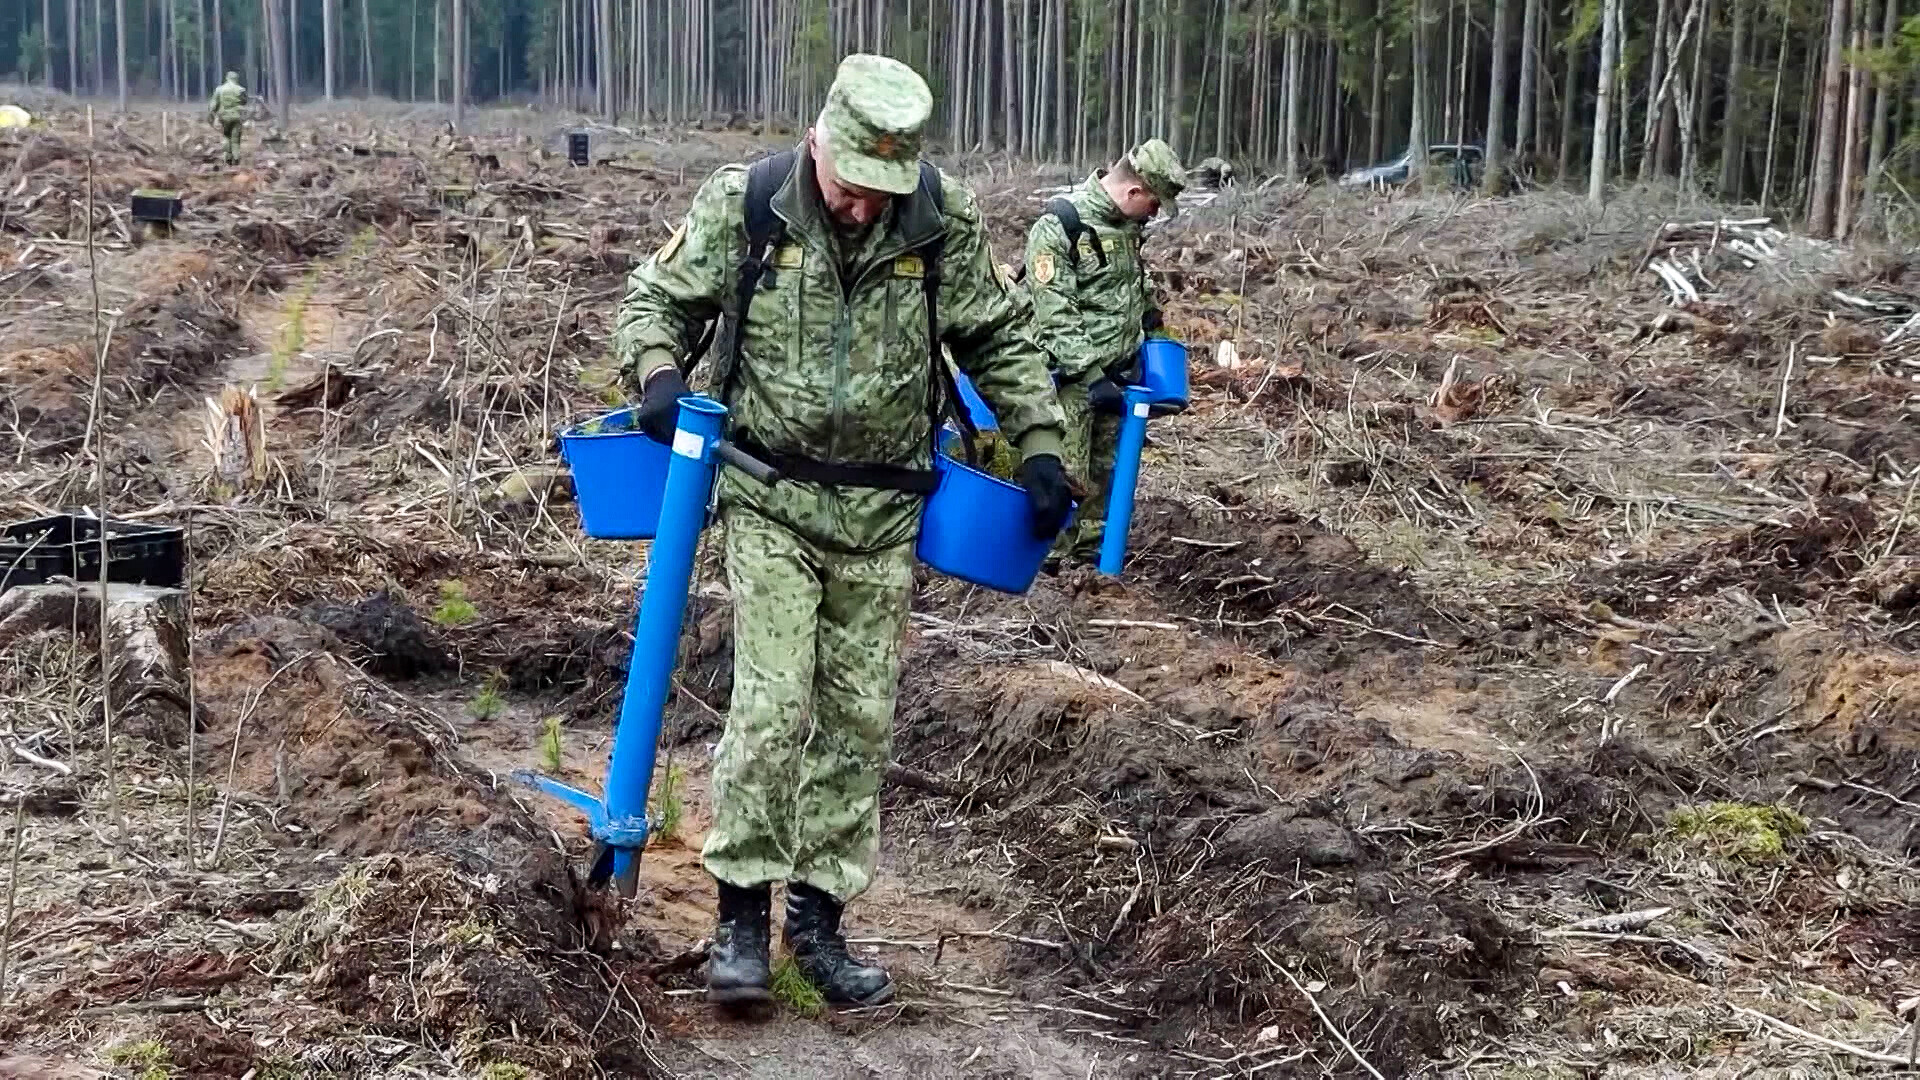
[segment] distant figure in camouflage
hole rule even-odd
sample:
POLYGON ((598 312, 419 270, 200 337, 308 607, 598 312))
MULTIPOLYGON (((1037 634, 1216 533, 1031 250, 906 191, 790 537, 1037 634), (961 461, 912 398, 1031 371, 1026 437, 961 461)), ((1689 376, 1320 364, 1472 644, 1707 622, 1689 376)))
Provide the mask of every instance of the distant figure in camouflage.
POLYGON ((1072 505, 1061 455, 1062 420, 1047 378, 1047 361, 991 260, 985 227, 971 192, 919 159, 932 96, 918 73, 891 58, 855 54, 842 61, 819 118, 796 150, 753 166, 723 166, 702 185, 686 218, 661 248, 630 276, 613 337, 625 378, 643 393, 636 421, 655 438, 671 439, 691 343, 708 320, 724 315, 739 333, 713 391, 731 407, 732 440, 779 467, 784 478, 767 488, 726 469, 718 491, 734 617, 733 701, 713 772, 714 816, 702 860, 719 885, 719 920, 708 971, 710 999, 725 1006, 769 1002, 769 885, 786 882, 785 939, 802 969, 835 1004, 878 1004, 894 994, 888 973, 849 958, 840 924, 843 906, 870 886, 877 860, 880 785, 886 763, 918 530, 946 373, 938 349, 943 342, 995 411, 1005 434, 1025 453, 1019 469, 1035 537, 1057 536, 1072 505))
POLYGON ((1056 544, 1056 556, 1091 559, 1097 555, 1103 533, 1108 483, 1113 469, 1124 384, 1131 382, 1142 337, 1159 329, 1160 321, 1141 253, 1144 224, 1162 210, 1173 216, 1186 178, 1177 157, 1165 141, 1151 139, 1065 197, 1071 213, 1046 212, 1029 230, 1024 279, 1032 296, 1036 335, 1054 355, 1058 399, 1067 423, 1066 448, 1068 469, 1087 489, 1075 526, 1056 544))
POLYGON ((248 91, 240 82, 236 72, 228 71, 223 83, 214 90, 209 107, 209 121, 220 126, 224 141, 224 159, 227 165, 238 164, 249 99, 248 91))

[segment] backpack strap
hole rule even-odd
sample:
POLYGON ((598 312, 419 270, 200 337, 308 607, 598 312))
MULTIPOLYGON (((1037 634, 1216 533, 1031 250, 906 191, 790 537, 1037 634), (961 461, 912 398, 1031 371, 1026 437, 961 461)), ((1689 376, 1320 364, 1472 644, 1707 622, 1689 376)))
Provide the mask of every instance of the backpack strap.
MULTIPOLYGON (((942 355, 939 334, 938 295, 941 284, 945 237, 943 232, 917 250, 926 268, 922 279, 926 313, 931 375, 928 391, 930 433, 936 455, 943 414, 951 416, 959 430, 967 463, 976 465, 978 432, 966 407, 953 372, 942 355)), ((944 215, 945 207, 944 192, 939 170, 931 164, 921 161, 918 197, 926 200, 944 215)))
MULTIPOLYGON (((736 288, 732 309, 726 316, 731 322, 728 363, 720 388, 720 402, 730 404, 741 366, 746 315, 761 283, 774 281, 774 270, 768 254, 783 242, 786 228, 772 208, 772 198, 793 171, 798 152, 789 150, 763 158, 749 167, 743 207, 743 222, 747 240, 746 251, 736 269, 736 288)), ((689 355, 687 362, 689 369, 710 347, 718 331, 721 320, 716 317, 689 355)))
POLYGON ((1075 205, 1065 197, 1056 197, 1046 202, 1044 213, 1052 215, 1060 221, 1067 240, 1070 256, 1078 268, 1079 256, 1078 242, 1082 234, 1088 236, 1099 266, 1103 269, 1109 264, 1104 246, 1098 234, 1084 224, 1075 205))

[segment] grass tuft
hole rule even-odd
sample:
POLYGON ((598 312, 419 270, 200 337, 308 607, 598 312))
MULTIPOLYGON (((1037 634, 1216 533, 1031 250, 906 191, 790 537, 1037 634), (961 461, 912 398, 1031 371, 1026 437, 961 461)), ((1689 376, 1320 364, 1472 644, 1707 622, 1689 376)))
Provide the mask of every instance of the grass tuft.
POLYGON ((816 1017, 825 1010, 826 1002, 822 993, 800 969, 795 959, 790 954, 781 957, 773 969, 770 989, 775 999, 804 1016, 816 1017))
POLYGON ((650 825, 649 839, 668 839, 676 834, 684 815, 684 803, 680 793, 685 779, 684 770, 678 766, 670 766, 660 778, 653 798, 649 800, 648 814, 650 825))
POLYGON ((562 761, 561 722, 559 716, 547 716, 544 722, 544 729, 541 741, 542 761, 545 771, 550 775, 556 775, 560 772, 562 761))

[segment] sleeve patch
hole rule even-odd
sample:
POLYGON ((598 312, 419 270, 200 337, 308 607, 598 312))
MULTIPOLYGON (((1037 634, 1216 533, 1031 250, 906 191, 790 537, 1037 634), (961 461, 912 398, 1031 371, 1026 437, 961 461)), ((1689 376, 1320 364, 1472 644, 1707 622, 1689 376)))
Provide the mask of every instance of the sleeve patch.
POLYGON ((666 263, 671 261, 684 244, 687 226, 683 223, 677 227, 669 238, 656 254, 655 259, 657 263, 666 263))
POLYGON ((1033 276, 1036 282, 1043 285, 1050 284, 1054 279, 1056 271, 1053 253, 1044 251, 1034 255, 1033 276))

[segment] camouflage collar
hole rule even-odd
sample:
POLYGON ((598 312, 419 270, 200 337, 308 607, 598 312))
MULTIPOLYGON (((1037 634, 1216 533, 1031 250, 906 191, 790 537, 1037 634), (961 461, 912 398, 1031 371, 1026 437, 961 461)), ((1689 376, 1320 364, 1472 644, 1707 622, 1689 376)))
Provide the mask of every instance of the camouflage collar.
MULTIPOLYGON (((815 164, 804 143, 796 154, 794 170, 774 195, 770 206, 803 243, 808 243, 827 253, 833 251, 832 226, 815 177, 815 164)), ((887 237, 873 249, 873 262, 880 262, 919 248, 944 233, 946 226, 941 211, 917 193, 895 198, 887 227, 887 237)))
POLYGON ((1085 217, 1089 217, 1101 224, 1118 228, 1136 224, 1122 213, 1101 182, 1107 171, 1100 169, 1091 174, 1084 188, 1088 201, 1085 217))

